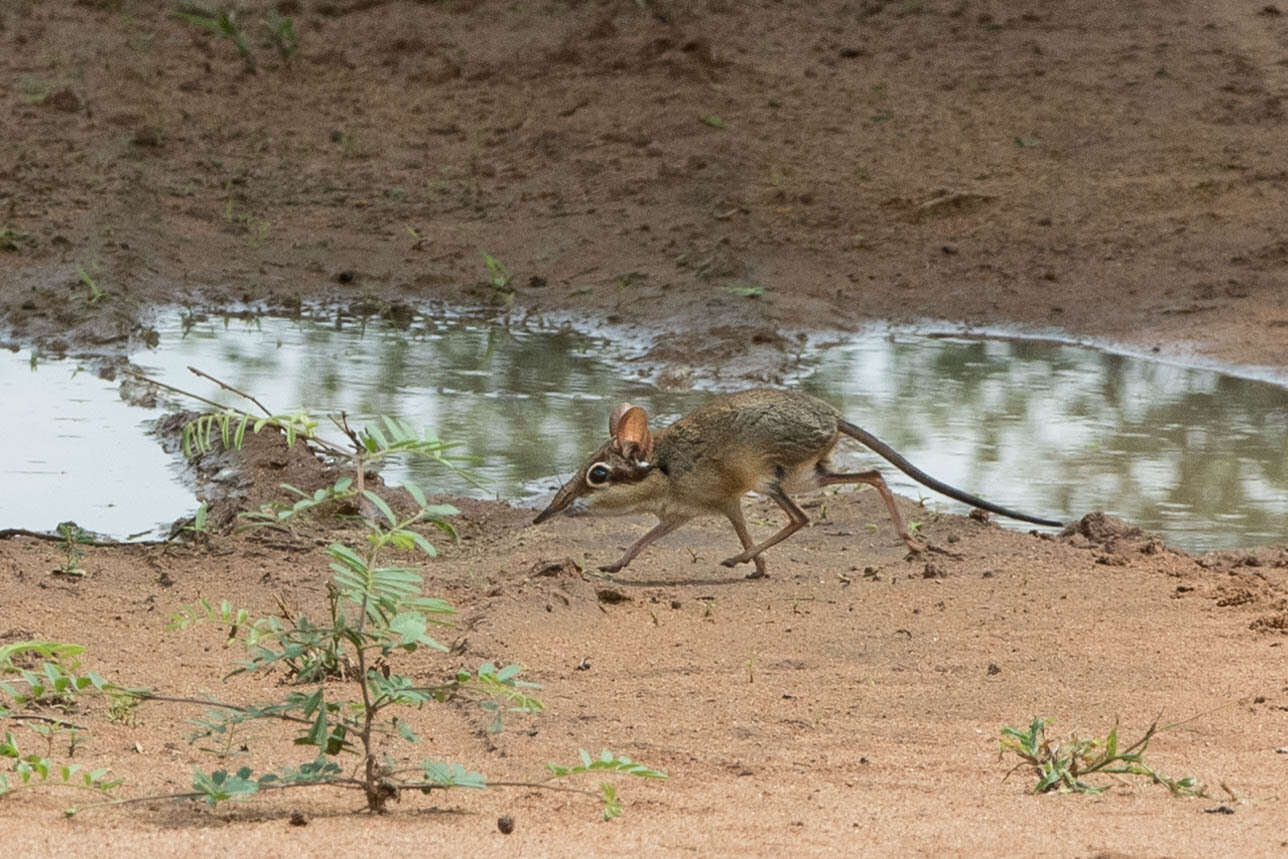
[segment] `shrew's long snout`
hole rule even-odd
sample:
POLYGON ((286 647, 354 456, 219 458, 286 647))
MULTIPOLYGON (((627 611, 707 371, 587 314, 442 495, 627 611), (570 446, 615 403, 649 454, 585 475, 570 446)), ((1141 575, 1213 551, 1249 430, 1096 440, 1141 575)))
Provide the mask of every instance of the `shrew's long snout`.
POLYGON ((575 489, 571 483, 561 487, 547 507, 534 518, 533 524, 539 524, 560 513, 568 508, 577 496, 575 489))

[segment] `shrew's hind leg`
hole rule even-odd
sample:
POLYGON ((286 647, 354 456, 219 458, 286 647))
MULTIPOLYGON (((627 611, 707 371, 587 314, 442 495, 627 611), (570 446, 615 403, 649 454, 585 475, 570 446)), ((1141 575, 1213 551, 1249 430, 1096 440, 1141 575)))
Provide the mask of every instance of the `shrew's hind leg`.
POLYGON ((872 486, 878 491, 882 498, 898 534, 912 552, 919 553, 925 550, 927 546, 913 537, 906 527, 894 499, 879 471, 873 470, 855 473, 840 473, 832 472, 820 463, 816 471, 816 477, 819 486, 824 486, 845 483, 862 483, 872 486))

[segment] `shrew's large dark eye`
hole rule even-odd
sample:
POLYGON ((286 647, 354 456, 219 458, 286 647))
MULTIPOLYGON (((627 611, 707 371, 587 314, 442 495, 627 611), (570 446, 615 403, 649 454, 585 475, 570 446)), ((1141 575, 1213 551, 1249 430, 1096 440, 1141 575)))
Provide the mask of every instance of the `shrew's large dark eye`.
POLYGON ((611 472, 609 467, 603 463, 595 463, 588 469, 586 478, 588 483, 592 486, 597 487, 607 485, 611 472))

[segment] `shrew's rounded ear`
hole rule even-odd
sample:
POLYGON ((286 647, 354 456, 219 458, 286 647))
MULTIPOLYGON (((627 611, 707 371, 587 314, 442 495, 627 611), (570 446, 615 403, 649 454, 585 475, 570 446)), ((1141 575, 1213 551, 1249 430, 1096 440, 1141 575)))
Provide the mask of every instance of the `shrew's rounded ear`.
POLYGON ((635 407, 628 402, 624 402, 617 406, 610 415, 609 420, 609 429, 610 437, 615 438, 617 435, 617 431, 622 417, 630 410, 635 407))
POLYGON ((652 436, 648 426, 647 416, 642 408, 623 403, 627 408, 613 412, 615 420, 610 420, 614 448, 628 459, 639 461, 647 461, 652 453, 652 436))

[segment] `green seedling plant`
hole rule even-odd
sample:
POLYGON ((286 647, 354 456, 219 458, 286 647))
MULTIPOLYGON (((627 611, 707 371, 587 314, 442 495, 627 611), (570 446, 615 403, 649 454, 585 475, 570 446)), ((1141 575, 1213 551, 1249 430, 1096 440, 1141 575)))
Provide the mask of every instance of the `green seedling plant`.
POLYGON ((289 63, 298 51, 298 39, 295 32, 293 18, 280 15, 275 7, 270 9, 264 21, 269 41, 277 51, 283 61, 289 63))
POLYGON ((57 719, 51 719, 47 721, 28 721, 26 725, 30 730, 45 741, 46 755, 50 757, 54 756, 56 744, 65 744, 66 755, 69 759, 74 757, 77 750, 88 742, 88 738, 83 735, 80 726, 57 719))
POLYGON ((55 570, 57 574, 73 577, 82 577, 86 575, 86 571, 80 566, 80 562, 84 555, 83 545, 92 542, 92 537, 85 532, 74 522, 69 521, 61 523, 57 526, 57 532, 62 538, 58 545, 63 554, 63 560, 55 570))
POLYGON ((1117 723, 1104 738, 1083 738, 1073 734, 1066 742, 1056 742, 1046 738, 1045 731, 1048 721, 1040 717, 1034 717, 1027 729, 1004 727, 1001 732, 1000 754, 1014 753, 1022 759, 1007 774, 1024 767, 1030 768, 1038 778, 1033 793, 1054 792, 1099 794, 1108 789, 1109 785, 1097 785, 1085 780, 1092 776, 1138 776, 1166 787, 1173 796, 1205 796, 1205 787, 1192 777, 1174 778, 1165 776, 1143 760, 1149 743, 1160 730, 1167 730, 1176 724, 1159 727, 1158 720, 1154 721, 1139 739, 1125 746, 1120 746, 1117 723))
POLYGON ((512 279, 511 273, 507 266, 498 258, 485 251, 481 253, 488 274, 488 283, 496 290, 504 290, 508 288, 512 279))
POLYGON ((5 226, 7 227, 0 227, 0 251, 5 252, 19 252, 23 244, 30 243, 30 234, 5 226))
POLYGON ((207 502, 202 502, 195 511, 191 522, 182 526, 181 531, 188 533, 197 538, 203 538, 209 536, 208 525, 208 518, 209 508, 207 502))
POLYGON ((751 298, 758 298, 763 297, 765 291, 762 285, 751 283, 739 283, 724 287, 725 291, 740 297, 751 298))
MULTIPOLYGON (((593 759, 585 749, 579 749, 580 764, 568 767, 552 763, 547 764, 547 768, 553 777, 563 778, 583 773, 614 772, 647 778, 666 779, 666 773, 635 762, 624 756, 615 756, 608 750, 604 750, 598 758, 593 759)), ((600 783, 600 795, 603 801, 603 818, 608 820, 621 816, 622 808, 613 783, 604 781, 600 783)))
POLYGON ((318 508, 329 507, 353 498, 358 493, 353 487, 353 478, 345 476, 338 479, 330 486, 319 488, 310 493, 285 483, 279 486, 293 497, 287 499, 271 501, 261 506, 256 510, 242 512, 239 516, 243 523, 238 529, 268 528, 291 531, 293 521, 300 515, 318 508))
POLYGON ((100 287, 96 281, 83 267, 78 265, 76 270, 79 278, 83 284, 87 287, 88 291, 86 298, 86 303, 92 306, 97 303, 109 294, 100 287))
POLYGON ((246 71, 252 73, 256 72, 256 62, 248 39, 237 24, 235 12, 226 10, 222 11, 209 10, 198 7, 190 7, 190 11, 182 11, 176 12, 177 17, 191 24, 208 30, 218 36, 232 42, 242 60, 246 71))
MULTIPOLYGON (((228 799, 247 798, 263 791, 310 783, 362 790, 369 811, 381 812, 405 790, 486 786, 482 776, 458 765, 426 759, 409 766, 385 751, 391 741, 420 742, 408 723, 387 711, 447 700, 468 689, 502 697, 511 712, 540 713, 541 704, 526 691, 535 686, 519 679, 520 667, 483 665, 475 672, 459 671, 443 684, 423 685, 393 670, 396 655, 421 649, 446 650, 428 631, 453 610, 443 601, 421 595, 421 576, 413 566, 383 563, 389 549, 432 551, 432 545, 413 525, 441 518, 416 490, 409 489, 418 504, 410 514, 399 516, 382 499, 367 490, 378 514, 362 518, 368 543, 361 549, 334 542, 326 549, 332 572, 329 617, 317 625, 304 617, 254 618, 242 610, 233 614, 234 634, 242 639, 247 659, 230 673, 267 673, 284 668, 288 678, 308 688, 289 692, 279 700, 248 706, 211 702, 193 734, 193 741, 219 741, 253 719, 284 721, 296 727, 294 745, 312 749, 312 759, 258 774, 247 766, 236 772, 194 770, 194 792, 211 805, 228 799), (346 756, 357 756, 357 766, 347 770, 339 761, 346 756), (341 683, 325 682, 337 674, 341 683)), ((187 610, 173 621, 176 627, 207 618, 227 619, 232 609, 221 605, 219 612, 187 610)))

